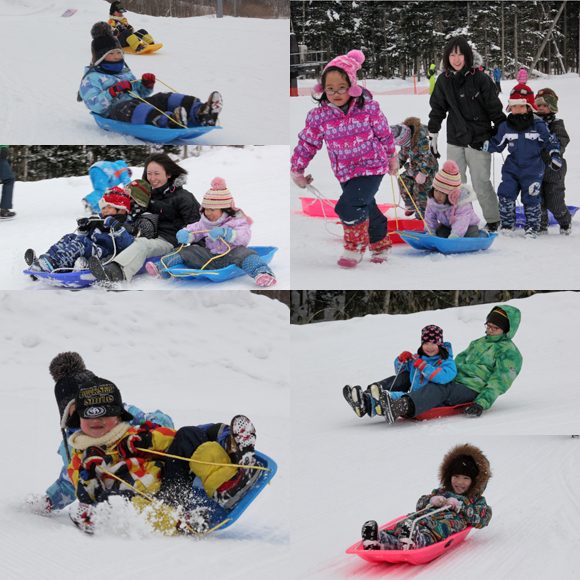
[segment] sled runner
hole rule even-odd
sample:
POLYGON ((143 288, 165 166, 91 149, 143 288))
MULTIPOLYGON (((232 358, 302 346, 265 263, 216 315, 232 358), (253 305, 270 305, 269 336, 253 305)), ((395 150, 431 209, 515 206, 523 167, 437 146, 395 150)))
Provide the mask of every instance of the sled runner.
POLYGON ((185 128, 172 129, 156 127, 152 125, 122 122, 106 118, 91 112, 98 126, 106 130, 117 133, 133 136, 146 142, 174 144, 179 144, 198 138, 215 129, 222 129, 218 126, 192 126, 185 128))
MULTIPOLYGON (((521 228, 525 226, 526 219, 524 214, 523 207, 517 205, 516 210, 516 227, 521 228)), ((551 211, 548 210, 549 225, 558 225, 558 223, 554 217, 551 211)), ((573 219, 579 208, 575 206, 567 206, 570 213, 573 219)))
POLYGON ((423 413, 412 418, 413 420, 417 420, 421 421, 426 420, 461 414, 464 409, 472 403, 463 403, 458 405, 442 407, 437 407, 423 413))
MULTIPOLYGON (((171 276, 176 278, 189 279, 204 278, 216 282, 223 282, 230 279, 241 276, 246 274, 243 270, 234 264, 222 269, 214 270, 203 270, 190 268, 184 265, 176 266, 167 269, 171 276)), ((260 258, 267 264, 269 264, 278 248, 267 246, 263 247, 259 246, 249 246, 249 248, 255 250, 260 258)))
POLYGON ((438 251, 444 254, 450 254, 471 252, 488 249, 497 237, 498 233, 491 233, 487 236, 483 237, 480 232, 480 237, 466 237, 451 239, 438 237, 427 233, 412 231, 399 231, 395 233, 398 233, 406 243, 415 249, 422 250, 438 251))
MULTIPOLYGON (((44 272, 33 272, 25 269, 24 273, 48 284, 54 286, 77 289, 87 287, 95 283, 96 280, 89 270, 85 270, 64 272, 56 272, 52 273, 44 272)), ((160 256, 148 259, 136 275, 146 273, 145 265, 149 262, 156 262, 160 260, 160 256)))
MULTIPOLYGON (((416 565, 423 565, 430 562, 464 541, 469 533, 474 527, 468 526, 467 528, 441 541, 423 548, 404 550, 364 550, 361 540, 346 550, 346 554, 354 554, 367 561, 373 563, 406 563, 416 565)), ((402 516, 384 525, 380 529, 384 530, 394 528, 398 522, 409 516, 402 516)))
POLYGON ((141 55, 158 51, 159 49, 163 47, 163 44, 160 43, 156 44, 150 44, 146 46, 143 50, 138 53, 134 51, 129 47, 123 47, 123 51, 127 54, 136 55, 141 55))

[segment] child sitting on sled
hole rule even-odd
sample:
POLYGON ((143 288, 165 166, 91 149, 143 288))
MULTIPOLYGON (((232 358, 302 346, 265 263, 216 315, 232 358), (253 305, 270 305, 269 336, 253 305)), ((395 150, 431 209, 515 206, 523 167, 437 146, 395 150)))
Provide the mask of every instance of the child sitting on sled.
POLYGON ((427 192, 431 189, 434 177, 438 169, 438 161, 430 151, 427 127, 421 123, 417 117, 408 117, 402 124, 389 127, 395 137, 395 144, 400 147, 398 158, 399 167, 405 170, 399 175, 403 183, 398 183, 401 197, 404 201, 407 216, 415 214, 416 219, 424 218, 427 201, 427 192))
POLYGON ((414 355, 407 351, 400 354, 394 361, 396 375, 372 384, 363 392, 360 386, 351 387, 347 385, 343 389, 343 396, 358 416, 362 417, 367 414, 371 417, 383 414, 380 396, 381 391, 388 392, 392 399, 399 399, 406 393, 418 390, 428 383, 447 383, 453 380, 457 373, 456 365, 453 359, 451 343, 443 341, 443 332, 441 328, 435 325, 428 325, 421 330, 421 345, 414 355))
POLYGON ((425 219, 427 231, 439 237, 452 239, 460 237, 479 237, 479 232, 478 226, 480 219, 473 209, 472 202, 477 199, 475 193, 468 184, 461 184, 461 178, 457 164, 449 159, 438 172, 433 180, 433 187, 429 191, 425 219))
MULTIPOLYGON (((92 255, 102 260, 123 250, 133 243, 135 236, 127 231, 133 221, 129 213, 131 206, 130 198, 126 191, 118 187, 113 187, 105 192, 99 203, 102 213, 88 218, 81 218, 77 220, 77 233, 68 234, 63 237, 30 265, 30 270, 36 272, 52 272, 64 269, 84 270, 88 268, 88 260, 92 255)), ((135 232, 134 228, 130 231, 135 232)))
POLYGON ((320 93, 319 106, 308 113, 305 128, 299 135, 299 141, 291 160, 291 178, 298 187, 304 188, 312 182, 312 175, 303 175, 306 168, 325 142, 330 158, 332 169, 343 191, 335 207, 344 229, 344 251, 337 263, 343 267, 356 267, 361 261, 368 246, 371 252, 371 263, 385 263, 392 244, 387 232, 387 219, 378 208, 375 199, 381 182, 386 172, 394 176, 398 169, 394 138, 387 120, 370 92, 358 85, 356 73, 366 58, 360 50, 353 50, 346 55, 338 56, 327 64, 319 82, 314 88, 314 92, 320 93))
POLYGON ((267 264, 259 257, 256 251, 247 247, 250 241, 252 220, 240 209, 236 207, 231 193, 227 187, 224 179, 217 177, 211 182, 211 188, 205 194, 200 210, 200 221, 188 225, 176 233, 179 244, 192 244, 205 238, 205 247, 194 245, 183 247, 176 251, 163 257, 158 263, 147 262, 146 269, 151 275, 168 278, 172 275, 166 269, 182 264, 195 269, 221 269, 234 264, 240 268, 260 286, 273 286, 276 282, 274 274, 267 264))
POLYGON ((123 14, 127 12, 120 1, 114 1, 110 7, 108 24, 111 26, 114 36, 117 37, 122 47, 130 47, 135 53, 139 53, 149 45, 154 43, 153 37, 143 28, 135 31, 123 14))
POLYGON ((235 416, 229 426, 222 424, 209 424, 199 427, 184 427, 178 431, 147 422, 136 428, 127 423, 134 417, 123 408, 120 390, 111 382, 97 376, 80 385, 75 398, 75 412, 68 418, 67 427, 81 427, 68 438, 73 452, 68 472, 80 504, 70 512, 71 519, 83 532, 94 533, 98 512, 97 507, 115 496, 121 496, 146 515, 153 528, 167 535, 203 533, 209 530, 209 497, 223 509, 232 509, 251 488, 259 476, 254 452, 256 439, 254 426, 248 418, 242 415, 235 416), (207 496, 206 503, 200 506, 194 498, 192 486, 195 476, 200 478, 207 496), (169 459, 165 454, 175 455, 169 459))
POLYGON ((437 407, 471 403, 461 412, 468 417, 480 417, 483 411, 489 409, 498 397, 506 392, 510 387, 522 368, 522 356, 512 340, 519 327, 521 316, 519 309, 508 305, 498 305, 491 310, 485 322, 485 336, 471 342, 468 348, 457 355, 455 362, 457 369, 457 375, 454 380, 446 383, 429 382, 419 390, 405 393, 398 399, 391 397, 389 392, 380 386, 372 392, 376 414, 382 414, 388 423, 393 423, 399 416, 407 418, 416 416, 437 407))
POLYGON ((470 526, 479 529, 488 526, 493 512, 482 495, 491 476, 491 471, 489 462, 481 450, 474 446, 466 444, 454 447, 445 455, 439 469, 440 486, 418 500, 416 507, 417 512, 398 522, 395 527, 387 530, 379 530, 377 522, 372 520, 365 522, 362 529, 363 546, 365 550, 388 550, 419 549, 440 542, 470 526), (412 529, 413 520, 424 512, 429 516, 419 520, 412 529), (448 510, 435 511, 448 505, 448 510))
POLYGON ((196 97, 170 92, 151 95, 155 82, 155 75, 150 73, 143 74, 138 81, 124 61, 124 56, 117 38, 113 36, 109 24, 105 22, 98 22, 92 28, 92 63, 86 69, 80 86, 79 97, 91 111, 103 117, 123 122, 152 125, 163 128, 181 128, 189 126, 215 126, 219 115, 223 107, 222 95, 216 91, 211 93, 207 102, 203 103, 196 97))

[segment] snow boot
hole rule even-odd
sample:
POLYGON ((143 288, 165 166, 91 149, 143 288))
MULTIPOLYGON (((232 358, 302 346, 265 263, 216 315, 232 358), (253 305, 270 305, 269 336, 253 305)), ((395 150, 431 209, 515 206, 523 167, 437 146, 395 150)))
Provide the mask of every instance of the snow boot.
POLYGON ((88 264, 88 259, 82 256, 78 258, 77 258, 73 266, 73 270, 76 271, 82 271, 87 270, 89 269, 88 264))
POLYGON ((374 243, 370 243, 369 248, 371 252, 371 263, 375 263, 379 264, 387 261, 388 254, 392 247, 392 243, 387 233, 384 239, 374 243))
POLYGON ((2 219, 6 220, 14 218, 17 214, 9 209, 1 209, 0 212, 0 219, 2 219))
POLYGON ((498 197, 498 203, 501 223, 500 230, 515 230, 516 224, 516 204, 514 200, 509 199, 505 197, 498 197))
POLYGON ((362 260, 365 251, 369 243, 369 237, 368 233, 369 219, 364 222, 350 226, 343 223, 344 233, 344 250, 343 254, 337 263, 340 267, 352 268, 356 267, 362 260))
POLYGON ((274 274, 267 264, 263 261, 261 257, 256 254, 251 254, 244 259, 241 265, 241 269, 259 285, 265 287, 274 285, 276 281, 274 274))
POLYGON ((174 111, 169 117, 170 117, 167 124, 167 128, 174 129, 180 129, 188 126, 188 117, 186 109, 183 107, 177 107, 174 111))
POLYGON ((358 417, 362 417, 366 415, 366 411, 364 399, 364 395, 360 386, 351 387, 347 384, 343 389, 343 394, 344 398, 357 415, 358 417))
MULTIPOLYGON (((25 253, 24 258, 26 263, 29 267, 29 271, 41 272, 42 270, 37 260, 36 254, 33 249, 28 249, 25 253)), ((33 281, 35 281, 39 278, 31 274, 30 276, 33 281)))
POLYGON ((380 404, 385 420, 390 424, 394 423, 399 416, 404 417, 404 418, 411 414, 411 399, 407 396, 403 396, 399 399, 392 399, 388 391, 381 390, 380 397, 380 404))
POLYGON ((486 225, 482 229, 488 232, 488 233, 497 232, 500 225, 500 221, 495 222, 486 223, 486 225))
POLYGON ((379 384, 375 383, 370 386, 370 397, 371 397, 374 414, 381 416, 383 416, 383 409, 380 402, 381 396, 383 392, 383 388, 379 384))
POLYGON ((267 287, 272 286, 276 284, 276 280, 274 276, 267 273, 262 273, 257 276, 256 276, 255 280, 256 284, 263 287, 267 287))
POLYGON ((237 415, 231 419, 230 428, 230 434, 226 440, 226 450, 230 456, 232 462, 241 465, 254 465, 256 462, 255 455, 256 433, 253 423, 244 415, 237 415))
POLYGON ((88 259, 89 269, 92 275, 100 282, 120 282, 125 280, 125 277, 122 268, 119 264, 112 262, 105 267, 95 255, 88 259))
MULTIPOLYGON (((239 468, 236 476, 222 484, 214 494, 213 499, 223 508, 227 510, 233 509, 251 489, 260 476, 261 470, 245 468, 239 468)), ((258 462, 257 466, 262 467, 258 462)))
POLYGON ((38 263, 40 267, 43 272, 50 273, 59 268, 58 266, 51 257, 46 254, 42 254, 38 259, 38 263))
POLYGON ((541 227, 541 206, 539 205, 534 206, 524 205, 524 214, 526 219, 525 230, 525 237, 528 239, 535 239, 541 227))
POLYGON ((413 520, 409 519, 405 519, 398 525, 400 533, 398 541, 401 546, 401 549, 416 549, 424 547, 430 544, 426 535, 418 531, 418 527, 416 525, 411 536, 413 520))
POLYGON ((217 91, 213 91, 210 95, 206 103, 199 106, 196 113, 196 121, 203 126, 216 126, 219 114, 223 108, 223 96, 217 91))
POLYGON ((566 225, 562 224, 560 226, 560 234, 563 235, 570 235, 572 232, 572 224, 571 222, 566 225))
POLYGON ((379 541, 379 530, 377 522, 373 520, 371 520, 364 523, 361 532, 362 542, 364 550, 381 550, 381 545, 379 541))
POLYGON ((177 524, 177 530, 179 534, 188 535, 202 535, 208 532, 210 528, 210 519, 208 509, 205 507, 198 507, 185 513, 182 518, 177 524))
POLYGON ((94 522, 94 517, 96 510, 94 506, 87 504, 79 503, 75 510, 73 507, 69 512, 70 518, 76 526, 84 532, 93 535, 95 527, 94 522))

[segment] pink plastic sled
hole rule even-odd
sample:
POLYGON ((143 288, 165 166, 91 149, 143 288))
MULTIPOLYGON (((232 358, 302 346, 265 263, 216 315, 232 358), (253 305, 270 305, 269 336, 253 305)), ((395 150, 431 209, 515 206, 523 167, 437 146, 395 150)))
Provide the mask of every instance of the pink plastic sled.
MULTIPOLYGON (((423 548, 406 550, 364 550, 361 540, 346 550, 346 554, 354 554, 367 561, 373 563, 407 563, 415 565, 423 565, 430 562, 464 541, 469 533, 474 527, 469 526, 463 530, 450 536, 445 540, 423 548)), ((402 516, 386 524, 380 528, 382 530, 394 528, 397 522, 408 516, 402 516)))
POLYGON ((413 419, 422 421, 437 418, 460 414, 465 408, 472 403, 464 403, 453 406, 441 407, 434 408, 419 415, 414 417, 413 419))

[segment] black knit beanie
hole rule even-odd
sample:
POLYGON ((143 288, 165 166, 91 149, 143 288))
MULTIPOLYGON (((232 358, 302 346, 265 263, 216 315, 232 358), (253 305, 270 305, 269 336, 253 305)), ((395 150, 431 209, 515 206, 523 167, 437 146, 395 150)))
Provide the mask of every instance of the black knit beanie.
POLYGON ((110 51, 117 49, 122 49, 119 40, 113 35, 111 26, 106 22, 96 22, 91 29, 92 42, 91 47, 93 55, 93 64, 98 65, 106 56, 110 51))
POLYGON ((506 334, 510 330, 509 320, 506 313, 500 308, 494 308, 488 316, 486 320, 487 323, 494 325, 498 327, 506 334))

